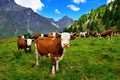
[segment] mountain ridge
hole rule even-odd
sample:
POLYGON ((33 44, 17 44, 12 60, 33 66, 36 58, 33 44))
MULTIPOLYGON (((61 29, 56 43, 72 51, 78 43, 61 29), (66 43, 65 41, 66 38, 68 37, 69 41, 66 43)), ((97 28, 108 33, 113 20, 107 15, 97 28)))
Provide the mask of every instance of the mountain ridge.
POLYGON ((74 23, 74 20, 71 18, 67 16, 63 16, 62 18, 57 21, 56 21, 52 18, 47 18, 48 20, 49 21, 54 24, 54 25, 60 29, 60 31, 65 31, 63 30, 67 27, 71 27, 69 26, 74 23), (67 23, 66 24, 66 22, 67 22, 67 23))
POLYGON ((45 33, 54 32, 52 31, 57 32, 55 31, 59 32, 60 30, 60 25, 59 28, 54 20, 55 23, 51 23, 48 19, 48 18, 45 17, 38 14, 34 12, 33 11, 32 9, 23 7, 19 5, 18 5, 13 1, 15 0, 0 0, 0 38, 3 38, 16 36, 21 34, 32 33, 30 34, 35 33, 45 33))

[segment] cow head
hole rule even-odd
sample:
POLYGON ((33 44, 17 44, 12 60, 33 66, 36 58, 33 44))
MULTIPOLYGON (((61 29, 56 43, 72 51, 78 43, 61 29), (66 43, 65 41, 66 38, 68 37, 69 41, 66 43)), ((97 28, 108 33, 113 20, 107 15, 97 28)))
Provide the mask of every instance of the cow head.
POLYGON ((32 39, 35 40, 40 36, 42 35, 40 34, 36 34, 38 33, 32 35, 32 39))
POLYGON ((61 33, 61 44, 63 48, 68 48, 69 47, 70 37, 70 33, 63 32, 65 33, 61 33))
POLYGON ((32 41, 34 40, 30 39, 26 39, 27 45, 27 46, 31 46, 32 45, 32 41))
POLYGON ((25 38, 25 36, 24 35, 20 35, 20 36, 17 37, 19 38, 25 38))

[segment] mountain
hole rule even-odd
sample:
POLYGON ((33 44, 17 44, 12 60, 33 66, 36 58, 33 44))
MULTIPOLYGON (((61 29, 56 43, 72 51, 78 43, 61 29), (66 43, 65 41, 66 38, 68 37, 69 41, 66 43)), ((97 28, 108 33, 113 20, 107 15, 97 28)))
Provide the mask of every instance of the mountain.
POLYGON ((65 29, 65 31, 75 32, 86 31, 96 31, 101 32, 107 29, 118 30, 120 30, 120 12, 119 14, 120 10, 120 0, 116 0, 106 5, 103 5, 95 9, 93 9, 88 13, 83 15, 68 28, 65 29))
POLYGON ((23 7, 19 5, 18 5, 13 1, 15 0, 0 0, 0 38, 11 37, 16 36, 21 34, 32 33, 30 34, 35 33, 46 33, 59 31, 63 31, 64 28, 70 25, 75 21, 70 18, 66 16, 61 19, 58 21, 53 21, 55 20, 51 18, 47 18, 38 14, 34 12, 33 11, 32 9, 23 7))
POLYGON ((38 13, 33 12, 30 8, 25 8, 18 5, 13 1, 15 0, 0 0, 0 38, 9 37, 17 36, 18 35, 28 33, 46 33, 55 31, 59 31, 59 28, 58 28, 52 24, 50 24, 52 23, 48 21, 47 18, 37 14, 38 13))
POLYGON ((68 17, 69 16, 65 16, 63 17, 57 21, 53 21, 55 20, 51 18, 48 18, 48 22, 49 20, 54 26, 58 27, 61 32, 62 30, 63 32, 64 28, 70 27, 74 22, 74 20, 73 19, 68 17))
POLYGON ((70 27, 74 22, 75 21, 67 16, 64 16, 64 17, 60 19, 57 21, 57 25, 60 27, 60 31, 63 31, 65 29, 63 28, 70 27))

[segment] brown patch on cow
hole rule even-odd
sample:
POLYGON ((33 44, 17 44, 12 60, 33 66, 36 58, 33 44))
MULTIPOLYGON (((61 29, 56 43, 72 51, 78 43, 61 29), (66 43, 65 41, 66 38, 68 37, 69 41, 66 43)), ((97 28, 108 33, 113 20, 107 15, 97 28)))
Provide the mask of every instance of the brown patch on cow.
POLYGON ((113 32, 112 30, 106 30, 100 34, 100 36, 106 38, 104 37, 109 37, 111 40, 113 32))
POLYGON ((41 37, 41 34, 36 34, 38 33, 34 34, 33 33, 32 38, 36 40, 40 35, 41 37))
POLYGON ((63 49, 61 45, 61 40, 56 38, 48 38, 44 37, 40 37, 34 42, 37 43, 37 49, 40 55, 48 55, 48 53, 51 53, 55 55, 55 56, 59 56, 57 55, 61 56, 63 52, 63 49))
POLYGON ((51 38, 60 38, 61 37, 60 33, 54 32, 50 32, 52 33, 48 33, 48 37, 51 38), (55 34, 55 35, 54 36, 54 34, 55 34))

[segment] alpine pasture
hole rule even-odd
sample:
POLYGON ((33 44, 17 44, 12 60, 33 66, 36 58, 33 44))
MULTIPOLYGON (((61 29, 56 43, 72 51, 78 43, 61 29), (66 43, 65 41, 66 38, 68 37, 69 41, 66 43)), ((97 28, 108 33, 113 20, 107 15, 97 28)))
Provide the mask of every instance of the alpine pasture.
POLYGON ((70 46, 66 51, 62 61, 60 63, 60 68, 59 70, 54 77, 50 74, 52 66, 51 63, 51 59, 48 57, 44 57, 41 59, 40 60, 40 64, 39 66, 35 66, 35 62, 36 60, 34 52, 34 43, 33 41, 32 48, 32 53, 25 53, 24 51, 18 52, 17 49, 17 38, 11 38, 1 39, 0 42, 0 80, 120 80, 120 37, 116 36, 115 36, 110 40, 103 38, 79 38, 79 37, 74 40, 71 41, 70 46))

